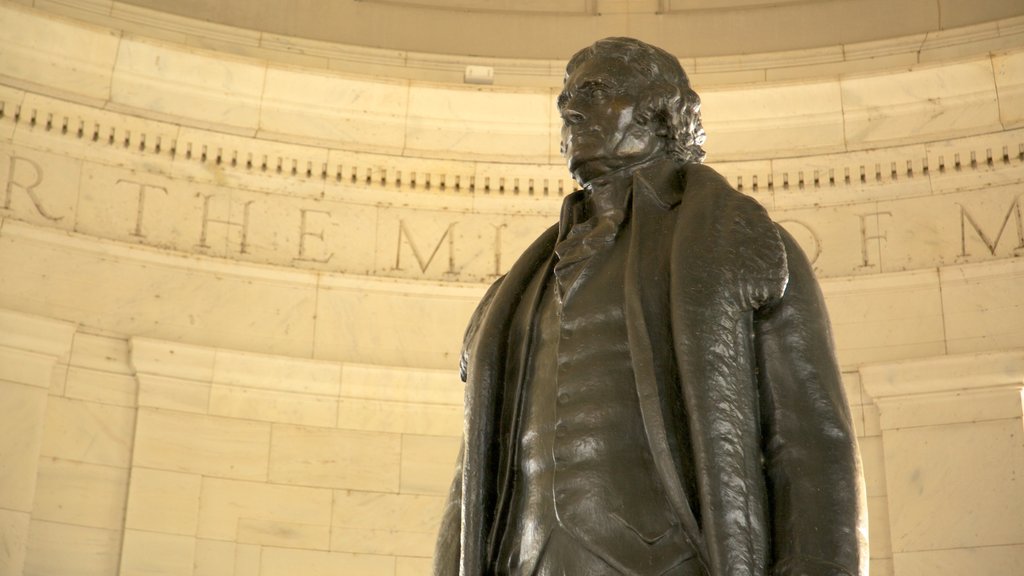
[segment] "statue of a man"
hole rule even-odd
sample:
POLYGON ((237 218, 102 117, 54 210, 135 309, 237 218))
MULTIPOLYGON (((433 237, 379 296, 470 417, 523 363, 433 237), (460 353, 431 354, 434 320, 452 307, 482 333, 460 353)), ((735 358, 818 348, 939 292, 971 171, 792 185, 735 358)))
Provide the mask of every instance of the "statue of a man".
POLYGON ((677 60, 662 50, 633 39, 611 37, 581 51, 570 60, 557 106, 563 120, 562 151, 581 190, 566 197, 559 223, 542 235, 485 295, 467 330, 462 362, 466 393, 464 445, 441 528, 435 562, 437 576, 619 576, 850 576, 866 574, 866 521, 855 436, 834 356, 825 308, 808 261, 791 237, 774 223, 755 201, 733 190, 721 176, 705 165, 698 100, 677 60))

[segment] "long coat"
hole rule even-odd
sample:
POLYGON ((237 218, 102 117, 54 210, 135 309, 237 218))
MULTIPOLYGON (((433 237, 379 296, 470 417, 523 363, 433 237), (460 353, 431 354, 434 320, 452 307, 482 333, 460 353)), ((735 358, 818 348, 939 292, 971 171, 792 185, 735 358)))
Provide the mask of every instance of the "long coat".
MULTIPOLYGON (((623 272, 629 345, 649 450, 672 505, 708 576, 865 576, 867 548, 864 496, 854 432, 834 356, 824 303, 808 262, 791 237, 772 222, 759 204, 732 189, 716 171, 699 164, 680 165, 668 160, 641 169, 634 175, 627 263, 623 272), (679 438, 689 442, 696 474, 695 490, 686 488, 680 474, 679 438)), ((490 576, 511 496, 513 430, 532 326, 515 320, 518 307, 535 307, 540 294, 529 292, 532 277, 549 273, 554 243, 567 232, 572 199, 568 199, 561 223, 539 237, 484 297, 467 330, 462 366, 466 386, 463 448, 442 522, 435 559, 436 576, 490 576)))

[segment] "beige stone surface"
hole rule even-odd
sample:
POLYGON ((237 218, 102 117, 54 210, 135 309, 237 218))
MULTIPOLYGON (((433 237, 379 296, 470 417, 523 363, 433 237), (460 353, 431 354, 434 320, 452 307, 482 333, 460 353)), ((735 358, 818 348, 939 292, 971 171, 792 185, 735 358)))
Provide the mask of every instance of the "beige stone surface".
POLYGON ((401 436, 395 434, 375 433, 284 425, 274 424, 270 454, 269 478, 271 482, 298 485, 307 485, 387 492, 399 491, 400 473, 401 436))
POLYGON ((322 142, 357 150, 401 153, 405 142, 410 92, 407 82, 387 81, 367 81, 363 78, 347 78, 336 75, 314 74, 305 71, 270 67, 265 80, 259 127, 261 135, 282 137, 293 140, 299 138, 306 142, 322 142))
POLYGON ((957 353, 1020 347, 1024 341, 1024 304, 1020 303, 1019 293, 1020 279, 1024 272, 1024 261, 1016 258, 998 262, 948 267, 940 270, 940 279, 942 284, 946 331, 950 353, 957 353))
POLYGON ((317 551, 270 547, 263 547, 260 564, 260 576, 290 576, 299 573, 309 576, 335 576, 339 574, 358 574, 368 576, 393 576, 395 572, 395 557, 386 556, 317 551))
POLYGON ((165 410, 140 408, 138 412, 138 423, 132 465, 174 471, 238 479, 265 480, 267 476, 270 445, 270 424, 165 410))
POLYGON ((203 478, 199 515, 198 537, 270 546, 327 550, 329 546, 331 521, 332 491, 325 489, 203 478))
POLYGON ((338 401, 335 397, 298 393, 279 392, 255 388, 214 384, 209 392, 209 413, 214 415, 272 422, 278 422, 309 426, 332 427, 338 418, 338 401))
POLYGON ((202 477, 196 474, 191 474, 146 468, 139 466, 134 466, 131 471, 131 484, 127 502, 127 512, 123 521, 125 527, 130 529, 188 536, 193 536, 197 533, 202 477))
POLYGON ((22 574, 27 552, 27 544, 31 514, 27 512, 20 512, 0 509, 0 538, 5 544, 4 549, 0 556, 0 573, 7 574, 22 574))
POLYGON ((165 534, 129 529, 125 531, 119 574, 123 576, 141 575, 152 576, 172 576, 191 573, 194 565, 195 537, 165 534))
POLYGON ((29 528, 28 550, 24 570, 25 576, 64 575, 72 576, 111 575, 117 574, 121 556, 121 531, 33 520, 29 528))
POLYGON ((128 487, 128 469, 77 462, 48 457, 40 459, 32 516, 34 520, 49 521, 81 526, 120 530, 125 522, 125 498, 128 487))
POLYGON ((208 413, 210 408, 211 386, 210 382, 197 382, 193 380, 140 373, 137 377, 138 387, 138 406, 204 414, 208 413))
POLYGON ((432 557, 436 536, 436 530, 445 501, 445 497, 348 491, 335 491, 331 541, 331 550, 337 551, 371 553, 384 555, 432 557))
POLYGON ((130 375, 91 369, 72 365, 67 369, 65 386, 63 394, 68 398, 127 407, 133 407, 137 405, 138 397, 138 385, 136 379, 130 375))
POLYGON ((40 17, 22 9, 15 9, 5 6, 0 12, 0 30, 4 30, 2 46, 0 50, 0 75, 12 78, 32 78, 32 82, 47 91, 60 94, 69 92, 96 102, 102 102, 110 96, 110 83, 120 38, 118 34, 98 28, 84 27, 77 23, 40 17))
POLYGON ((899 553, 895 554, 895 573, 899 576, 925 576, 945 572, 952 574, 969 574, 981 576, 999 576, 1019 572, 1024 563, 1024 546, 1018 544, 1006 546, 996 546, 980 548, 959 548, 919 552, 899 553))
POLYGON ((847 366, 893 359, 929 356, 945 353, 942 303, 938 275, 933 270, 850 279, 827 280, 821 284, 828 303, 838 356, 841 364, 847 366))
POLYGON ((135 410, 123 407, 63 398, 51 397, 47 404, 41 455, 79 462, 122 468, 126 468, 131 464, 135 422, 135 410))
POLYGON ((219 57, 132 38, 120 42, 110 88, 110 99, 113 104, 131 110, 145 110, 158 117, 192 118, 192 122, 236 132, 254 134, 258 128, 260 101, 266 74, 266 68, 256 63, 219 57))
POLYGON ((993 55, 993 64, 999 101, 1000 118, 1004 128, 1010 128, 1018 126, 1024 121, 1024 55, 1017 53, 993 55))
POLYGON ((405 434, 402 436, 401 493, 409 494, 447 495, 453 476, 454 466, 462 438, 405 434))
POLYGON ((986 59, 940 67, 924 67, 907 72, 882 76, 841 79, 845 134, 848 147, 854 149, 900 144, 932 138, 948 138, 959 134, 997 131, 1001 129, 998 102, 991 61, 986 59))
POLYGON ((1018 544, 1024 534, 1024 499, 1014 480, 1024 469, 1024 441, 1020 433, 1020 416, 1016 418, 968 424, 952 424, 939 427, 925 427, 886 431, 885 438, 887 484, 889 488, 893 549, 896 553, 982 546, 1018 544))

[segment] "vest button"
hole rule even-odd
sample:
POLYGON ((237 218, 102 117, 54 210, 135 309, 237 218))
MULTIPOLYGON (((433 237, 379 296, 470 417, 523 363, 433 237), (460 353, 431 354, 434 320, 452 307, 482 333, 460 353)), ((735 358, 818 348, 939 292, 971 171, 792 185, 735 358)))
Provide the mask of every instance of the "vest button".
POLYGON ((567 433, 567 425, 561 421, 556 424, 555 429, 555 434, 556 438, 564 438, 567 433))
POLYGON ((566 392, 560 392, 557 396, 557 400, 558 404, 564 405, 568 402, 570 398, 570 394, 566 392))

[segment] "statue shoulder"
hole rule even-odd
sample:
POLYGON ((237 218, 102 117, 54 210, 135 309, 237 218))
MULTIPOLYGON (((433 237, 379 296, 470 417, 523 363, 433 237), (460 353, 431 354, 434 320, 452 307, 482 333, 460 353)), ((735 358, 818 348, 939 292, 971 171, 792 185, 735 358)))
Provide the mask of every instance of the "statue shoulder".
POLYGON ((677 211, 679 220, 676 230, 676 254, 695 270, 717 270, 723 283, 730 279, 745 279, 740 285, 747 305, 759 308, 778 300, 784 292, 788 279, 787 250, 778 228, 762 205, 753 198, 734 189, 725 178, 712 168, 699 164, 688 164, 681 167, 679 173, 683 192, 677 211))

